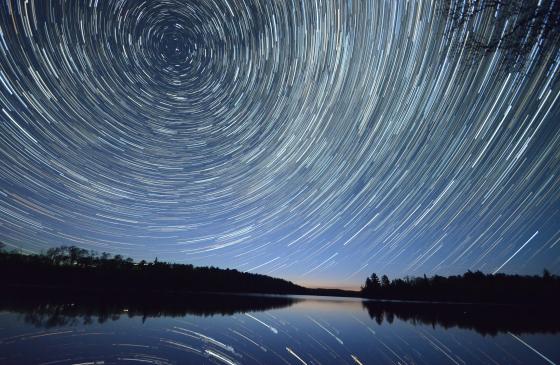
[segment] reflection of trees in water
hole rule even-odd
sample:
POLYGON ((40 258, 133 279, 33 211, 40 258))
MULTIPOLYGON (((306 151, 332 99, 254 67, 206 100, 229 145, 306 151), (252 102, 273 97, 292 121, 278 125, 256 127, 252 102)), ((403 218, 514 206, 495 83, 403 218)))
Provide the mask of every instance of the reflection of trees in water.
POLYGON ((493 305, 425 303, 370 301, 363 301, 362 304, 370 316, 378 325, 382 325, 384 321, 392 325, 395 317, 403 321, 409 322, 415 325, 429 325, 433 327, 440 326, 446 329, 454 327, 473 330, 483 335, 494 335, 507 332, 518 333, 560 333, 560 318, 552 307, 538 307, 493 305))
POLYGON ((177 295, 165 294, 143 296, 143 295, 131 295, 121 296, 115 293, 105 295, 101 297, 95 294, 87 295, 70 295, 62 293, 18 293, 5 296, 0 302, 0 311, 8 311, 22 314, 22 318, 25 322, 48 328, 60 326, 85 325, 119 320, 122 316, 131 317, 142 317, 142 321, 154 317, 182 317, 188 315, 204 316, 223 315, 231 315, 238 313, 261 311, 286 307, 295 303, 300 300, 291 297, 246 295, 208 294, 177 295))
MULTIPOLYGON (((31 306, 24 308, 21 307, 1 308, 9 311, 22 313, 22 319, 27 323, 33 324, 38 327, 50 328, 64 326, 89 325, 95 323, 103 324, 109 320, 115 321, 120 319, 122 314, 127 314, 131 317, 138 315, 131 312, 125 312, 124 308, 113 307, 114 312, 107 311, 107 308, 93 308, 79 304, 48 304, 44 305, 31 306)), ((143 319, 144 322, 149 315, 145 315, 143 319)))

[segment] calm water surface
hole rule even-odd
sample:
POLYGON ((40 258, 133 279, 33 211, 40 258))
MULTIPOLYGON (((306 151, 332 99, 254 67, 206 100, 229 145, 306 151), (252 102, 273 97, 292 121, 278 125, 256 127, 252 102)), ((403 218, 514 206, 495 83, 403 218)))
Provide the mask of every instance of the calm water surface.
POLYGON ((560 335, 557 316, 546 321, 532 319, 543 315, 529 311, 504 315, 508 310, 486 310, 471 306, 451 306, 369 303, 357 299, 308 297, 278 297, 210 295, 202 297, 195 296, 162 303, 153 298, 146 303, 100 302, 92 300, 40 303, 13 301, 0 307, 0 364, 308 364, 560 364, 560 335))

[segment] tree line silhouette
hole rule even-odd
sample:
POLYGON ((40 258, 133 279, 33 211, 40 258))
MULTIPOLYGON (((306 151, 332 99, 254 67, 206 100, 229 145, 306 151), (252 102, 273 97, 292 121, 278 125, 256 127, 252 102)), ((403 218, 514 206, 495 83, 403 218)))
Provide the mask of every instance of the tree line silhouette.
POLYGON ((128 292, 214 292, 280 294, 342 296, 359 296, 359 292, 336 289, 306 288, 285 280, 264 275, 243 272, 233 269, 222 269, 214 267, 195 267, 190 264, 180 264, 163 262, 156 259, 151 262, 143 260, 136 262, 131 258, 104 252, 100 254, 94 251, 90 251, 74 246, 65 246, 50 248, 44 253, 27 255, 14 250, 10 251, 5 250, 5 245, 0 242, 0 274, 3 279, 2 285, 4 289, 9 287, 22 288, 63 288, 67 291, 78 292, 109 292, 113 293, 128 292))
POLYGON ((45 253, 28 255, 12 251, 0 250, 0 272, 4 287, 38 287, 61 288, 77 291, 112 291, 116 292, 169 291, 220 292, 285 294, 308 294, 308 289, 285 280, 262 275, 212 267, 195 267, 189 264, 178 264, 162 262, 156 258, 153 262, 142 261, 136 262, 131 258, 86 250, 75 246, 62 246, 48 249, 45 253))
POLYGON ((374 273, 367 279, 359 292, 335 289, 314 289, 302 287, 289 281, 264 275, 243 272, 233 269, 221 269, 214 267, 196 267, 192 265, 161 262, 156 258, 153 262, 142 261, 136 262, 131 258, 86 250, 75 246, 64 246, 52 248, 43 253, 28 255, 13 251, 8 253, 0 242, 0 272, 3 288, 40 288, 63 289, 67 292, 138 293, 189 292, 215 292, 348 296, 374 299, 455 302, 560 305, 560 277, 545 270, 542 276, 528 276, 497 274, 485 274, 479 271, 456 276, 408 277, 391 280, 385 275, 380 278, 374 273))
POLYGON ((380 278, 374 273, 367 279, 361 289, 362 296, 366 298, 392 300, 458 302, 471 303, 497 303, 520 304, 556 305, 560 304, 560 276, 550 274, 545 268, 542 276, 532 276, 510 275, 501 273, 495 274, 485 274, 479 271, 475 272, 469 271, 462 275, 445 277, 437 275, 430 277, 408 277, 391 280, 385 274, 380 278))

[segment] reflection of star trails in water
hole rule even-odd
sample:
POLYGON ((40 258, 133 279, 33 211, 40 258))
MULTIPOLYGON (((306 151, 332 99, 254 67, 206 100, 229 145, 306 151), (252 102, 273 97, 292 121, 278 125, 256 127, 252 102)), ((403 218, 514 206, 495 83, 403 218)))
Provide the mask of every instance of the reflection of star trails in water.
POLYGON ((547 357, 528 344, 520 338, 510 332, 508 332, 511 336, 523 344, 538 355, 550 364, 555 365, 557 365, 547 357))
POLYGON ((351 355, 352 358, 356 364, 360 365, 364 365, 355 355, 351 355))
POLYGON ((338 343, 343 344, 343 341, 334 334, 329 330, 322 325, 314 319, 310 317, 307 317, 312 321, 329 334, 336 339, 338 343))
POLYGON ((255 317, 247 313, 244 314, 249 317, 263 325, 271 330, 273 333, 278 334, 278 330, 275 328, 269 325, 255 317))
MULTIPOLYGON (((224 364, 320 364, 431 363, 475 364, 480 363, 536 363, 539 357, 548 364, 557 364, 560 353, 555 344, 558 337, 558 322, 552 312, 522 321, 480 315, 471 311, 466 317, 463 310, 452 310, 456 317, 432 310, 424 317, 415 312, 414 307, 422 304, 413 303, 395 310, 390 309, 394 303, 378 313, 368 312, 361 300, 326 297, 300 297, 308 303, 246 314, 209 310, 193 314, 190 310, 182 311, 180 301, 170 301, 170 307, 151 307, 140 303, 130 304, 128 313, 123 313, 121 305, 112 306, 110 301, 84 301, 69 307, 65 302, 46 307, 43 303, 27 304, 22 308, 4 304, 0 322, 0 352, 4 364, 59 363, 113 363, 121 361, 156 364, 197 363, 210 362, 224 364), (270 326, 277 322, 282 331, 272 332, 270 326), (344 344, 339 343, 336 336, 344 339, 344 344), (258 318, 267 318, 269 323, 258 318)), ((200 308, 200 304, 193 299, 183 304, 200 308)), ((517 318, 523 309, 519 308, 509 318, 517 318)), ((224 304, 236 300, 223 296, 224 304)))
POLYGON ((209 355, 229 365, 237 365, 237 362, 234 361, 230 359, 223 355, 211 350, 208 349, 204 351, 209 355))
POLYGON ((288 347, 286 347, 286 350, 297 359, 303 364, 306 365, 308 364, 299 356, 292 350, 288 347))

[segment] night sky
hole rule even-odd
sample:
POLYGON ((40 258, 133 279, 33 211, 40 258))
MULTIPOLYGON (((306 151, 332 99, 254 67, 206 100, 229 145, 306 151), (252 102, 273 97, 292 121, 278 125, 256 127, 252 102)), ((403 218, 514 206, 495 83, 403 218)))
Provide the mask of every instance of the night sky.
MULTIPOLYGON (((307 285, 358 287, 371 272, 393 276, 461 273, 467 270, 530 274, 542 273, 543 267, 560 274, 560 46, 549 50, 538 60, 529 59, 527 72, 500 72, 503 55, 495 52, 466 65, 468 49, 452 58, 450 40, 443 35, 449 20, 430 1, 410 1, 130 0, 2 0, 0 10, 0 240, 10 247, 33 253, 64 244, 133 257, 225 267, 282 277, 307 285)), ((491 32, 491 22, 479 22, 478 32, 491 32)))

